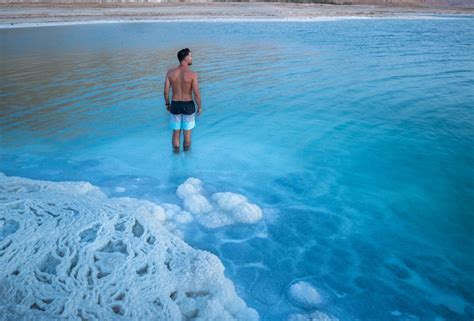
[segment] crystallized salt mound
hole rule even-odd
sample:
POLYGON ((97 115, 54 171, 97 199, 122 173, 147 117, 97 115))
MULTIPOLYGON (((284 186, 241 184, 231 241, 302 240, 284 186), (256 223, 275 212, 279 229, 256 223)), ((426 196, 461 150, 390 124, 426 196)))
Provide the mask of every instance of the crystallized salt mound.
POLYGON ((299 306, 307 309, 311 309, 318 306, 322 303, 322 298, 318 291, 308 283, 303 281, 298 282, 293 284, 289 287, 288 293, 290 300, 299 306))
POLYGON ((177 192, 178 197, 182 199, 184 208, 196 217, 197 221, 204 226, 211 228, 215 228, 235 223, 244 223, 251 224, 256 222, 262 218, 262 210, 256 205, 248 202, 247 198, 243 195, 229 192, 214 193, 211 197, 212 204, 204 195, 204 190, 202 186, 202 182, 198 179, 194 178, 190 178, 178 187, 177 192))
POLYGON ((118 193, 122 193, 126 191, 126 188, 119 186, 115 188, 114 191, 118 193))
POLYGON ((165 224, 170 217, 179 222, 187 222, 193 217, 178 206, 167 204, 162 207, 150 202, 129 198, 109 198, 98 188, 83 182, 66 182, 58 183, 6 176, 0 173, 0 308, 0 320, 53 320, 67 318, 71 320, 227 320, 258 320, 257 311, 247 307, 244 301, 236 295, 234 284, 224 276, 224 267, 219 259, 211 253, 194 249, 168 230, 165 224))
POLYGON ((319 311, 316 311, 310 314, 293 314, 289 316, 288 321, 339 321, 339 319, 335 317, 331 316, 328 315, 319 311))
POLYGON ((186 224, 192 221, 193 221, 193 219, 192 215, 188 212, 183 210, 178 206, 174 204, 166 203, 162 203, 161 206, 165 211, 167 219, 169 220, 173 220, 177 223, 180 224, 186 224))

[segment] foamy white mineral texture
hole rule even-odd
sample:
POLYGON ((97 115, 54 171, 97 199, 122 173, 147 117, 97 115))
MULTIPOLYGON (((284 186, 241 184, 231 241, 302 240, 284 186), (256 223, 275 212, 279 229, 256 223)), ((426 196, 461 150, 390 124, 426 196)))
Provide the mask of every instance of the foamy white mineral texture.
POLYGON ((171 204, 162 207, 150 202, 129 198, 109 198, 98 188, 86 182, 49 182, 16 177, 8 177, 0 172, 0 320, 53 320, 66 318, 70 320, 234 320, 258 320, 259 316, 255 310, 248 307, 242 299, 238 297, 231 281, 224 276, 224 266, 216 256, 208 252, 194 249, 168 230, 164 224, 172 214, 178 214, 177 221, 189 222, 190 214, 171 204))
POLYGON ((177 188, 177 196, 182 199, 184 209, 191 213, 199 223, 209 228, 215 228, 237 223, 254 224, 262 218, 262 211, 257 205, 250 203, 246 197, 240 194, 228 192, 220 192, 212 194, 210 199, 206 198, 202 183, 199 179, 193 178, 189 178, 177 188))
POLYGON ((315 311, 315 312, 307 314, 293 314, 289 316, 288 321, 339 321, 339 319, 335 317, 331 316, 319 311, 315 311))
POLYGON ((310 309, 314 308, 318 306, 322 303, 322 298, 320 294, 312 285, 308 283, 303 281, 299 281, 299 282, 292 284, 289 289, 288 292, 291 301, 293 301, 297 305, 306 309, 310 309))

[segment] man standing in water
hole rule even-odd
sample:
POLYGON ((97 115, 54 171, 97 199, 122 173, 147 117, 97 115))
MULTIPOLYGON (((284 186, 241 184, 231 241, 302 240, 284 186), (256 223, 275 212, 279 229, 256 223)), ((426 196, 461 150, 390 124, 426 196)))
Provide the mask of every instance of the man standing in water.
POLYGON ((180 142, 181 130, 184 134, 183 150, 188 151, 191 145, 191 131, 195 126, 195 114, 199 116, 201 113, 201 98, 198 85, 198 77, 196 72, 190 70, 189 66, 192 65, 192 57, 190 49, 186 48, 179 51, 177 55, 180 65, 168 71, 166 77, 164 88, 164 95, 166 108, 170 113, 170 127, 173 131, 172 140, 172 144, 174 152, 179 152, 180 148, 180 142), (169 101, 169 91, 170 85, 172 88, 172 100, 170 105, 169 101), (195 108, 192 92, 198 105, 197 114, 195 108))

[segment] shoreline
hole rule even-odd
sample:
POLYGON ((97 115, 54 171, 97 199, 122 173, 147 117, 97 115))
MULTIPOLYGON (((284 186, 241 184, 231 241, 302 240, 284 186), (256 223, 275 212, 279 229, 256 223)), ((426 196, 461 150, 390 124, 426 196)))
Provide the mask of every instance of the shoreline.
POLYGON ((389 19, 459 19, 462 17, 443 17, 416 15, 411 16, 383 16, 379 17, 357 16, 323 16, 316 18, 270 18, 266 19, 242 18, 228 18, 224 19, 220 18, 196 18, 174 19, 158 19, 152 20, 140 19, 132 20, 128 19, 108 20, 67 21, 49 22, 29 22, 9 24, 4 24, 0 23, 0 29, 12 29, 21 28, 40 27, 63 26, 98 24, 127 23, 161 23, 194 22, 202 22, 215 23, 230 22, 234 23, 247 22, 319 22, 345 20, 357 19, 362 20, 389 19))
POLYGON ((430 18, 474 17, 474 8, 447 8, 408 7, 381 5, 344 5, 258 2, 241 3, 231 2, 217 2, 215 3, 177 3, 104 5, 84 4, 66 4, 56 5, 38 4, 28 5, 20 4, 0 4, 0 29, 9 28, 98 23, 149 22, 207 21, 211 22, 288 21, 329 21, 347 19, 394 18, 392 19, 430 18))

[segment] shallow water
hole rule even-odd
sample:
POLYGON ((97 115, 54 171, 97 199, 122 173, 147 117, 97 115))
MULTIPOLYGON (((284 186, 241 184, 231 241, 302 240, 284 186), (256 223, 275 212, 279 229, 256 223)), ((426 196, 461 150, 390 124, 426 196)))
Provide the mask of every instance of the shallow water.
POLYGON ((131 196, 158 202, 180 203, 175 189, 189 177, 198 177, 209 191, 229 191, 242 194, 264 210, 263 220, 255 225, 236 224, 211 230, 193 223, 185 230, 185 239, 191 246, 214 253, 224 262, 226 276, 234 282, 238 294, 266 320, 286 320, 291 313, 310 313, 290 300, 287 287, 301 279, 318 289, 324 301, 317 309, 343 320, 472 320, 474 316, 473 242, 474 156, 474 18, 451 19, 381 19, 304 22, 181 22, 98 24, 1 30, 0 171, 5 174, 52 181, 84 180, 100 187, 110 196, 131 196), (176 51, 187 46, 193 53, 193 68, 199 75, 204 110, 193 133, 192 151, 173 155, 162 94, 165 71, 177 64, 176 51))

